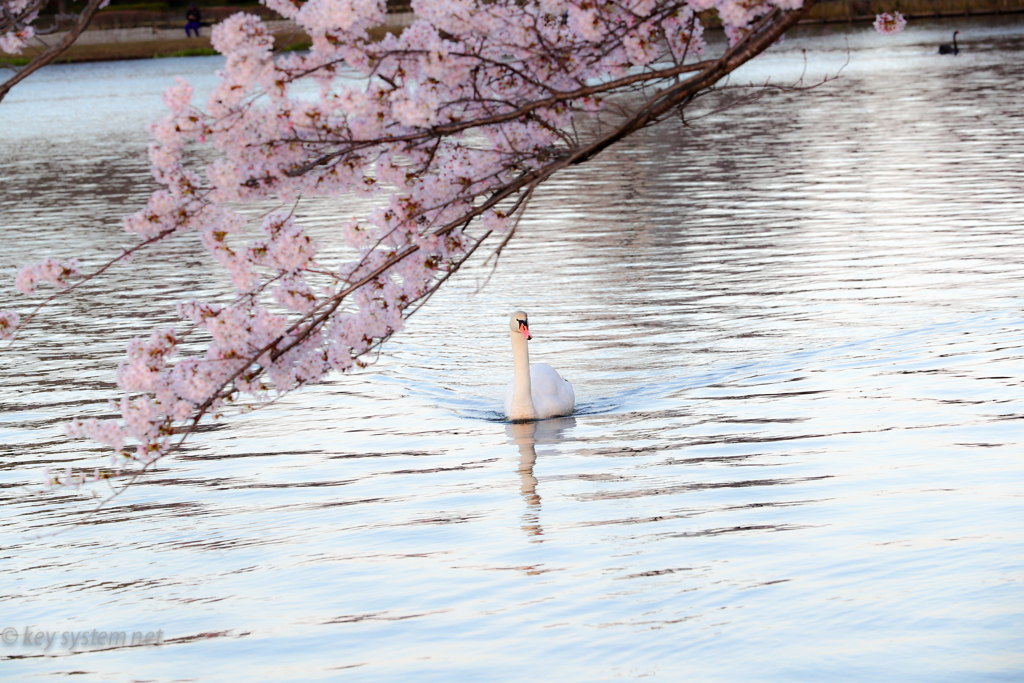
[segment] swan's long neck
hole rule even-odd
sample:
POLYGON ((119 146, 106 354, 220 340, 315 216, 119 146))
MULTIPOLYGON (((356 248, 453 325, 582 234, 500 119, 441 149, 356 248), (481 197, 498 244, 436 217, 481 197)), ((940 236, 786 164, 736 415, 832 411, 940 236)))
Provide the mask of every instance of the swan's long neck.
POLYGON ((514 362, 514 385, 510 418, 514 420, 527 419, 536 419, 536 411, 532 399, 532 392, 529 356, 527 341, 520 332, 511 332, 511 338, 514 362))

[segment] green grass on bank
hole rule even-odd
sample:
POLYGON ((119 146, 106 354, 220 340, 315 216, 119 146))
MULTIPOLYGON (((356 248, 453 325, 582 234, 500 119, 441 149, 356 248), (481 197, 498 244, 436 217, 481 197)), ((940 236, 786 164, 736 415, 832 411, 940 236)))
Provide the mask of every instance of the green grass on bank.
POLYGON ((203 56, 210 56, 220 54, 211 47, 197 47, 165 53, 156 52, 151 56, 156 59, 165 58, 203 56))
MULTIPOLYGON (((156 53, 152 55, 154 59, 180 57, 205 56, 211 56, 220 54, 211 47, 197 47, 165 53, 156 53)), ((277 52, 288 52, 306 50, 312 46, 310 40, 304 40, 279 48, 277 52)))

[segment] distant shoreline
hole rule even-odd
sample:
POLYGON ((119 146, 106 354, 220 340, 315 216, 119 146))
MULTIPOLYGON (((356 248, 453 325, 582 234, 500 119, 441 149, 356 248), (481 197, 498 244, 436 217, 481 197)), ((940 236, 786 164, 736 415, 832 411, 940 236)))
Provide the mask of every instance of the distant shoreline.
MULTIPOLYGON (((88 30, 53 63, 69 63, 212 55, 217 55, 210 42, 211 27, 204 26, 199 37, 185 37, 183 28, 147 27, 88 30)), ((903 0, 904 16, 911 20, 1024 14, 1024 0, 996 0, 1000 4, 981 7, 970 0, 903 0)), ((826 1, 815 6, 801 24, 850 23, 871 23, 876 15, 852 14, 853 2, 826 1)), ((268 21, 278 50, 307 50, 311 44, 310 38, 291 21, 268 21)), ((41 37, 37 45, 25 49, 21 55, 0 54, 0 63, 18 66, 28 63, 33 56, 61 38, 62 32, 41 37)), ((412 23, 414 14, 390 14, 386 32, 397 32, 412 23)), ((709 28, 718 24, 709 22, 709 28)))
MULTIPOLYGON (((1020 14, 1024 13, 1024 5, 993 9, 971 10, 966 2, 959 3, 947 3, 964 5, 965 9, 953 11, 943 11, 901 12, 906 20, 917 20, 955 18, 963 18, 1020 14)), ((873 23, 877 15, 859 15, 848 17, 836 14, 829 14, 821 13, 823 16, 817 16, 815 10, 823 5, 817 5, 812 10, 809 16, 798 23, 803 24, 838 23, 873 23)))

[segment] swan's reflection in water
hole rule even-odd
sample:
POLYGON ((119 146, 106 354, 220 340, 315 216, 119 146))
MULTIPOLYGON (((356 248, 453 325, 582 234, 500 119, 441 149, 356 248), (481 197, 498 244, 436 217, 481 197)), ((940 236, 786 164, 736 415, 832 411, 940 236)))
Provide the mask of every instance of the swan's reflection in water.
POLYGON ((520 455, 517 469, 521 479, 521 492, 528 507, 524 513, 523 529, 529 536, 536 537, 542 536, 543 532, 539 518, 541 497, 537 491, 537 480, 533 473, 537 455, 536 445, 555 444, 570 440, 569 431, 577 425, 575 420, 572 416, 538 421, 511 423, 506 424, 506 432, 510 443, 518 447, 520 455))

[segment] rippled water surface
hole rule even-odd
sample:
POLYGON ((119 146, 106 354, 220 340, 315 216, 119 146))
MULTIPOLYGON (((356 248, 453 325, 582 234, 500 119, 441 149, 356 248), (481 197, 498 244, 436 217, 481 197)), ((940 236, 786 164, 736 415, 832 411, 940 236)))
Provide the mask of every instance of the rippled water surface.
MULTIPOLYGON (((62 437, 63 420, 103 412, 126 339, 170 320, 177 299, 220 296, 227 288, 192 237, 160 249, 55 307, 0 357, 0 481, 3 491, 0 627, 16 628, 17 643, 0 645, 4 680, 193 681, 362 680, 967 681, 1024 679, 1024 321, 1021 271, 1024 263, 1024 24, 962 20, 964 52, 954 59, 933 54, 955 25, 920 23, 889 42, 864 29, 805 28, 731 81, 792 83, 806 67, 805 86, 848 63, 839 79, 807 91, 777 91, 724 110, 699 102, 687 126, 671 122, 548 184, 486 287, 487 268, 473 269, 435 297, 368 371, 332 380, 204 433, 186 450, 77 527, 91 504, 84 493, 25 494, 46 467, 103 463, 104 451, 62 437), (497 413, 511 367, 506 316, 517 307, 530 312, 533 360, 551 363, 574 382, 580 406, 572 418, 509 426, 497 413), (66 646, 63 633, 161 631, 161 647, 66 646), (51 647, 24 640, 25 628, 57 634, 51 647)), ((208 92, 218 57, 53 67, 20 85, 0 107, 0 278, 7 284, 20 264, 52 254, 93 263, 128 241, 118 217, 142 204, 149 189, 144 122, 161 115, 160 92, 178 72, 208 92)), ((328 244, 345 203, 309 202, 303 217, 328 244)), ((0 308, 28 305, 5 283, 0 308)))

